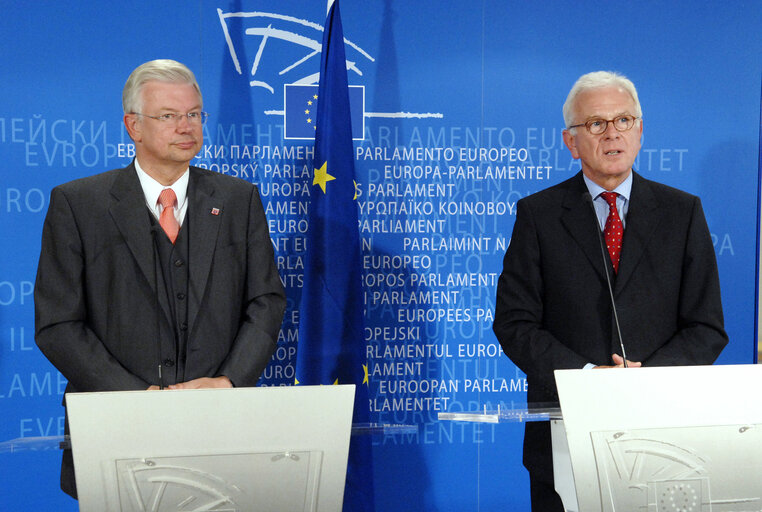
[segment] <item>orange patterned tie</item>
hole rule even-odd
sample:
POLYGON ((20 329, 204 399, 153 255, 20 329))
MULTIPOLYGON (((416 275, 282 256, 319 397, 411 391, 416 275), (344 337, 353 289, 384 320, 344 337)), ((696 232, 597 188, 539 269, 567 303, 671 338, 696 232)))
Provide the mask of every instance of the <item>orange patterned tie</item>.
POLYGON ((618 194, 614 192, 604 192, 600 194, 609 205, 609 213, 605 223, 604 236, 615 274, 618 271, 619 261, 622 247, 623 229, 623 225, 618 213, 616 202, 618 194))
POLYGON ((180 226, 174 214, 174 207, 177 203, 177 199, 175 193, 170 187, 161 192, 157 201, 163 208, 159 221, 161 226, 172 243, 174 244, 179 232, 180 226))

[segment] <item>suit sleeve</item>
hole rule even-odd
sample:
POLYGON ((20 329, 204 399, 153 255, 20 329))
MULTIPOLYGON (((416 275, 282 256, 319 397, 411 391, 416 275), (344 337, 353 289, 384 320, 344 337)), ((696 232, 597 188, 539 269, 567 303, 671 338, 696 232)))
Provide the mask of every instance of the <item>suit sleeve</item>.
POLYGON ((553 371, 557 369, 581 369, 589 362, 562 343, 547 330, 542 327, 544 313, 543 292, 544 287, 541 248, 531 209, 527 202, 519 201, 512 237, 504 258, 502 274, 498 280, 495 317, 493 329, 506 355, 525 373, 532 384, 540 384, 547 394, 555 396, 555 381, 553 371))
POLYGON ((275 264, 273 248, 264 211, 257 187, 252 187, 249 206, 246 263, 246 295, 245 306, 235 341, 218 374, 227 376, 235 386, 254 386, 270 360, 276 348, 278 334, 282 321, 286 302, 284 289, 275 264))
POLYGON ((729 341, 724 328, 724 324, 718 270, 713 245, 699 197, 695 197, 692 205, 686 246, 682 264, 682 271, 677 320, 678 329, 672 338, 645 360, 643 364, 649 366, 687 365, 712 364, 729 341))
POLYGON ((114 358, 88 324, 84 258, 81 234, 68 198, 59 187, 52 191, 49 209, 43 227, 41 250, 34 292, 35 304, 35 340, 43 353, 77 391, 147 390, 149 383, 131 373, 114 358))

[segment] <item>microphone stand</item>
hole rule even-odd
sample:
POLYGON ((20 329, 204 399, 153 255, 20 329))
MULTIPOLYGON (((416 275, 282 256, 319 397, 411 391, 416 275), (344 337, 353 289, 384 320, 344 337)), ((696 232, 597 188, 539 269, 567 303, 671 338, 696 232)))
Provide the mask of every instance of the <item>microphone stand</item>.
POLYGON ((155 293, 154 297, 155 303, 157 343, 158 367, 159 389, 163 391, 164 385, 162 370, 161 345, 161 306, 158 295, 159 291, 158 284, 158 276, 160 271, 162 271, 161 264, 161 259, 159 256, 159 251, 157 239, 157 228, 155 225, 151 227, 151 230, 154 254, 154 261, 159 263, 154 265, 154 287, 155 293))
POLYGON ((609 295, 612 307, 614 320, 620 347, 622 351, 623 363, 624 368, 628 368, 627 358, 622 338, 620 326, 613 291, 609 269, 610 265, 610 259, 607 254, 605 248, 605 241, 603 238, 602 233, 598 224, 598 217, 594 206, 592 196, 588 191, 583 194, 585 202, 589 203, 592 209, 596 223, 596 230, 598 237, 602 256, 604 272, 605 272, 609 295))

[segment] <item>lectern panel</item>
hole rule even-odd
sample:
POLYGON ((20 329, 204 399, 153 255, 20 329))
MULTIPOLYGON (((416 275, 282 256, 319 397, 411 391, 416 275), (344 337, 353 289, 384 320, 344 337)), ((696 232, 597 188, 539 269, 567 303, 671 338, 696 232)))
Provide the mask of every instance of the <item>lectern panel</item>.
POLYGON ((605 370, 560 370, 555 372, 572 469, 577 503, 565 503, 568 509, 589 512, 745 512, 762 510, 762 404, 757 395, 762 386, 762 366, 758 365, 654 367, 605 370))
POLYGON ((245 512, 249 511, 278 512, 285 510, 300 512, 312 511, 316 501, 323 452, 303 452, 279 452, 124 459, 115 461, 121 511, 140 512, 146 511, 165 512, 176 512, 180 510, 200 510, 220 512, 245 512))
POLYGON ((216 390, 150 391, 67 394, 67 400, 80 510, 98 512, 108 511, 129 512, 197 511, 334 512, 341 509, 346 471, 355 386, 305 386, 270 388, 243 388, 216 390))
POLYGON ((762 499, 760 495, 760 476, 762 472, 762 424, 672 428, 640 429, 591 433, 600 486, 602 510, 606 512, 643 510, 648 512, 685 511, 697 512, 751 510, 762 510, 762 499))

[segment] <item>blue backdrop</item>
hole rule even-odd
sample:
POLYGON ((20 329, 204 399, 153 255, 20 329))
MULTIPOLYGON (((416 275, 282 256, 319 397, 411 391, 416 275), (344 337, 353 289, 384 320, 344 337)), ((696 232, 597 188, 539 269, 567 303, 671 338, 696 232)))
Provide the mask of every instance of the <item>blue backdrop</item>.
MULTIPOLYGON (((521 462, 522 425, 468 425, 436 422, 437 412, 524 403, 524 376, 501 352, 491 331, 495 287, 519 198, 573 176, 580 168, 563 145, 561 105, 578 75, 606 68, 627 74, 638 87, 644 114, 644 142, 636 167, 643 175, 701 196, 718 258, 729 345, 718 360, 723 364, 748 363, 755 359, 756 277, 762 4, 758 2, 624 2, 476 2, 343 0, 342 13, 350 84, 361 88, 352 93, 364 276, 365 339, 357 344, 368 360, 372 420, 417 425, 419 434, 373 438, 373 461, 377 510, 528 510, 528 484, 521 462)), ((302 0, 132 2, 4 2, 0 24, 4 47, 0 55, 0 237, 3 249, 0 255, 0 439, 63 434, 63 379, 34 346, 32 296, 42 224, 53 185, 127 164, 133 151, 121 121, 121 89, 132 68, 152 58, 174 58, 195 71, 210 114, 204 149, 193 163, 258 183, 266 207, 272 238, 289 301, 278 350, 262 382, 270 386, 292 383, 294 372, 313 148, 286 84, 315 85, 326 2, 302 0)), ((0 493, 3 510, 76 510, 76 503, 58 491, 58 451, 0 453, 0 493)))

